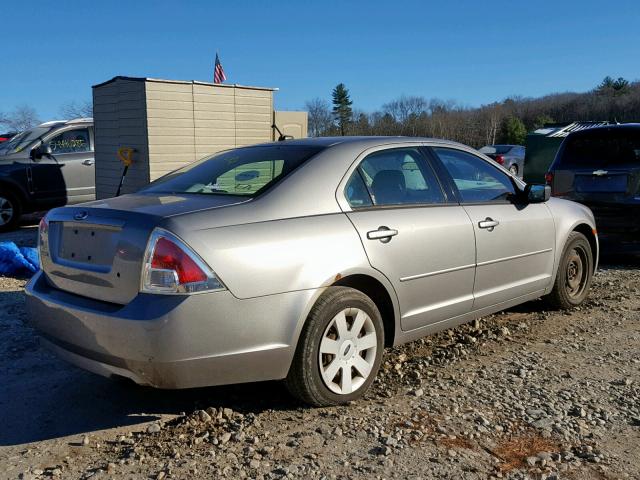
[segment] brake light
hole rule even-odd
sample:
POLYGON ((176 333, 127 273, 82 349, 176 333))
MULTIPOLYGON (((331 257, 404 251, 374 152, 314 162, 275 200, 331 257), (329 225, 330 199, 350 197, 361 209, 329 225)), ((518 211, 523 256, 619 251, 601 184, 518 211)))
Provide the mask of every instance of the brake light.
POLYGON ((210 268, 195 252, 176 236, 163 229, 155 229, 152 234, 145 253, 141 291, 151 293, 192 293, 225 289, 222 284, 210 268))
POLYGON ((48 234, 49 226, 49 222, 46 215, 41 218, 39 223, 38 236, 38 241, 37 245, 38 249, 38 255, 41 260, 43 253, 48 255, 48 251, 45 250, 46 240, 48 234))
POLYGON ((502 155, 496 155, 495 160, 498 164, 503 165, 504 165, 504 156, 502 155))
POLYGON ((546 172, 544 177, 547 185, 551 185, 553 181, 554 176, 552 172, 546 172))

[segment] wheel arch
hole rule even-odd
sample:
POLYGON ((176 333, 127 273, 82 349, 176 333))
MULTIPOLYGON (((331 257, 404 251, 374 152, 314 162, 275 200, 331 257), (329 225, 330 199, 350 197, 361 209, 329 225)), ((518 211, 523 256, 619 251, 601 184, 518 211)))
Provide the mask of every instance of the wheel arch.
POLYGON ((10 192, 16 195, 22 203, 23 208, 28 207, 28 197, 26 191, 16 182, 9 180, 6 178, 0 177, 0 190, 5 189, 10 192))
POLYGON ((331 286, 340 286, 349 287, 359 291, 366 295, 375 303, 379 310, 383 321, 385 337, 385 347, 393 346, 395 340, 397 315, 396 314, 396 306, 389 291, 382 282, 370 275, 358 273, 339 278, 331 286))
POLYGON ((583 234, 588 239, 589 243, 593 257, 594 264, 593 268, 594 268, 593 274, 596 271, 598 262, 599 252, 598 242, 596 233, 594 228, 589 225, 585 223, 580 223, 573 228, 571 232, 578 232, 583 234))

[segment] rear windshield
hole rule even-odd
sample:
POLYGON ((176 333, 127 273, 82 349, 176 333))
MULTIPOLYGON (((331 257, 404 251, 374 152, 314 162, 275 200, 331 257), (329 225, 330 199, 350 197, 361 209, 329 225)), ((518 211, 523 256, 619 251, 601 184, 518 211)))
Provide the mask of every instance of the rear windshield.
POLYGON ((609 130, 595 130, 568 137, 565 143, 563 154, 559 161, 559 167, 590 168, 636 166, 640 165, 640 129, 611 129, 609 130))
POLYGON ((493 145, 496 154, 505 154, 509 152, 512 148, 512 146, 510 145, 493 145))
POLYGON ((325 147, 281 145, 268 145, 270 146, 251 147, 229 150, 186 166, 154 181, 142 191, 148 192, 185 194, 183 193, 246 196, 253 197, 266 190, 273 184, 286 176, 325 147))

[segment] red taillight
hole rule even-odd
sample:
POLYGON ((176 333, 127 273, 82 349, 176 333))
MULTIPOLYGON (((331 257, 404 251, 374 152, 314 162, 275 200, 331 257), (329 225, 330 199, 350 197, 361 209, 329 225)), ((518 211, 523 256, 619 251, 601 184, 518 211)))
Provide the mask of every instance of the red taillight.
POLYGON ((153 254, 151 266, 156 269, 172 270, 176 272, 180 284, 196 282, 204 282, 208 278, 205 272, 197 265, 193 259, 168 238, 160 237, 157 241, 153 254))
POLYGON ((212 270, 198 254, 182 240, 167 230, 156 228, 151 234, 144 257, 144 263, 142 271, 141 292, 159 294, 187 294, 226 289, 212 270))
POLYGON ((496 155, 495 160, 498 164, 503 165, 504 165, 504 156, 502 155, 496 155))
POLYGON ((546 184, 551 185, 553 181, 554 176, 552 172, 546 172, 544 177, 545 179, 546 184))
POLYGON ((48 232, 48 227, 49 225, 48 220, 46 216, 45 216, 43 217, 42 217, 39 223, 39 229, 40 233, 45 234, 48 232))

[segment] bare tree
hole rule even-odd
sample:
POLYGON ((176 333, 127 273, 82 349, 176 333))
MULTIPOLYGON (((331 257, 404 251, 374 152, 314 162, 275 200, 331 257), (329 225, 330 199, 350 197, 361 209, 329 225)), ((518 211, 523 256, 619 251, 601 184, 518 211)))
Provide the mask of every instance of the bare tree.
POLYGON ((93 117, 93 106, 92 101, 85 100, 83 101, 72 101, 68 102, 61 106, 59 111, 62 117, 66 119, 70 119, 84 117, 93 117))
POLYGON ((308 113, 308 127, 310 136, 315 137, 327 135, 333 127, 333 117, 330 105, 328 101, 318 97, 306 102, 305 107, 308 113))
POLYGON ((15 131, 18 132, 26 130, 40 123, 36 110, 34 108, 27 105, 19 105, 11 112, 4 114, 0 114, 0 124, 11 131, 15 131))

